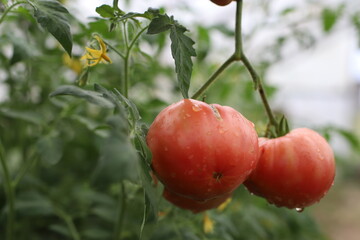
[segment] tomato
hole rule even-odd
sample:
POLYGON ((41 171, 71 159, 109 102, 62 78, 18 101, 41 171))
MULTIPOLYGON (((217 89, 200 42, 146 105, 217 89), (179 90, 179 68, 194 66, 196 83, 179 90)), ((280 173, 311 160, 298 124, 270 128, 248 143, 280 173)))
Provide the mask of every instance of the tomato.
POLYGON ((200 101, 189 99, 185 99, 179 102, 169 106, 159 113, 150 127, 147 136, 147 143, 152 153, 152 168, 157 177, 165 186, 170 191, 195 200, 207 200, 231 192, 241 184, 249 175, 256 165, 258 157, 258 140, 254 125, 233 108, 216 104, 210 105, 200 101))
POLYGON ((211 0, 212 2, 220 6, 225 6, 229 4, 233 1, 237 1, 235 0, 211 0))
POLYGON ((229 193, 228 193, 212 199, 202 201, 198 201, 178 195, 177 194, 170 191, 165 188, 163 192, 163 197, 173 204, 181 208, 185 209, 190 210, 194 213, 197 213, 205 211, 211 209, 216 208, 226 201, 233 194, 229 193))
POLYGON ((285 136, 269 140, 260 139, 260 155, 258 164, 256 168, 245 183, 248 190, 256 195, 266 198, 271 203, 279 207, 296 208, 301 209, 317 202, 325 195, 332 185, 335 177, 335 162, 333 152, 331 148, 324 138, 314 131, 304 128, 293 130, 285 136))

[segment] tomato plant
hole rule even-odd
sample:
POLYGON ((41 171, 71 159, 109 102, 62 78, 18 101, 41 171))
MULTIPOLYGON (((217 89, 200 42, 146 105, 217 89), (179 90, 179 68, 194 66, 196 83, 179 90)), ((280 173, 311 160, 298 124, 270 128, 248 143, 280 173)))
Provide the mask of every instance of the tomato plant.
POLYGON ((257 195, 265 198, 271 203, 279 207, 296 208, 301 209, 317 202, 325 195, 333 183, 335 174, 335 163, 332 149, 323 137, 314 131, 306 128, 301 128, 293 130, 285 136, 273 139, 260 139, 260 155, 258 165, 245 184, 249 191, 257 195))
MULTIPOLYGON (((229 1, 213 0, 206 5, 220 11, 214 4, 225 6, 232 3, 233 17, 226 16, 226 21, 216 22, 218 14, 194 8, 192 0, 174 1, 169 5, 164 1, 151 1, 146 11, 136 12, 131 8, 145 2, 140 0, 108 1, 95 8, 96 15, 81 23, 73 1, 55 0, 0 0, 0 207, 0 239, 8 240, 67 239, 78 240, 113 239, 141 239, 145 240, 164 239, 255 239, 324 239, 314 220, 307 212, 301 214, 266 204, 264 199, 252 196, 241 184, 255 167, 263 143, 259 143, 253 124, 232 108, 198 101, 194 99, 232 106, 257 125, 256 130, 270 139, 266 145, 287 137, 275 138, 288 132, 268 101, 277 92, 263 78, 274 64, 285 59, 288 47, 306 48, 321 36, 318 31, 312 36, 314 24, 302 24, 304 7, 313 7, 313 2, 288 6, 276 6, 276 11, 270 11, 275 1, 268 1, 259 7, 259 1, 229 1), (171 16, 168 10, 194 17, 188 28, 182 25, 184 15, 171 16), (208 213, 195 215, 183 208, 197 213, 217 207, 220 203, 222 207, 208 213), (201 223, 214 224, 212 233, 200 227, 201 223), (242 4, 247 4, 251 14, 242 14, 242 4), (230 46, 236 49, 226 57, 222 55, 230 46), (242 17, 249 17, 250 25, 242 25, 242 17), (217 44, 218 37, 234 44, 217 44), (252 56, 247 56, 246 45, 252 48, 252 56), (257 41, 260 36, 268 36, 265 41, 257 41), (213 21, 206 21, 212 16, 206 14, 214 14, 213 21), (279 26, 286 31, 277 31, 279 26), (233 201, 226 200, 230 195, 233 201), (156 5, 161 2, 166 6, 156 5)), ((309 191, 312 183, 317 191, 311 197, 320 196, 326 187, 325 179, 330 180, 332 170, 330 165, 312 166, 310 160, 287 177, 285 183, 297 179, 303 171, 315 181, 299 186, 300 192, 309 191), (326 166, 329 170, 320 181, 316 181, 314 174, 326 166)), ((312 17, 321 18, 324 31, 329 34, 345 11, 344 4, 326 6, 319 3, 316 11, 309 11, 312 17)), ((344 136, 353 147, 360 149, 357 137, 335 126, 326 126, 328 138, 333 133, 344 136)), ((284 164, 279 163, 269 183, 280 179, 284 164)), ((263 158, 257 172, 266 167, 265 178, 273 172, 263 158)), ((360 33, 360 16, 357 12, 350 18, 360 33)), ((81 5, 90 7, 91 1, 82 0, 81 5)), ((284 196, 292 199, 297 194, 286 188, 291 195, 284 196)), ((309 145, 301 154, 306 154, 313 149, 309 145)), ((306 14, 305 21, 317 20, 306 14)), ((299 139, 297 146, 303 145, 299 139)))
POLYGON ((220 6, 225 6, 229 4, 233 1, 237 1, 235 0, 211 0, 212 2, 220 6))
POLYGON ((170 191, 165 188, 163 193, 163 197, 173 204, 181 208, 185 209, 190 210, 194 213, 197 213, 205 211, 213 208, 217 208, 219 206, 231 197, 231 193, 227 193, 218 197, 207 200, 199 201, 189 198, 184 197, 170 191))
POLYGON ((171 191, 183 196, 197 200, 206 200, 231 192, 243 182, 255 167, 258 159, 258 145, 257 134, 254 128, 254 124, 249 121, 233 108, 216 104, 210 105, 200 101, 189 99, 185 99, 164 109, 156 118, 150 127, 147 137, 147 142, 152 154, 152 167, 159 180, 171 191))

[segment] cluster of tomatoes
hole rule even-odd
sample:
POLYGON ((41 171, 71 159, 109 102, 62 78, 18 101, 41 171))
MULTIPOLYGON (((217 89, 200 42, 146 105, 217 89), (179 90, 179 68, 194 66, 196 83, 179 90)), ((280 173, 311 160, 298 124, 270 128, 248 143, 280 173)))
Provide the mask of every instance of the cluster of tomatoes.
POLYGON ((332 185, 335 174, 335 165, 334 156, 331 148, 324 138, 312 130, 303 128, 294 130, 284 136, 272 139, 259 138, 253 124, 240 113, 233 108, 216 104, 209 104, 191 99, 185 99, 167 107, 156 117, 149 130, 147 137, 147 143, 152 153, 152 168, 155 175, 164 185, 163 197, 178 207, 190 210, 195 213, 217 207, 231 197, 233 191, 242 184, 253 194, 263 197, 276 206, 301 209, 318 201, 323 197, 332 185))

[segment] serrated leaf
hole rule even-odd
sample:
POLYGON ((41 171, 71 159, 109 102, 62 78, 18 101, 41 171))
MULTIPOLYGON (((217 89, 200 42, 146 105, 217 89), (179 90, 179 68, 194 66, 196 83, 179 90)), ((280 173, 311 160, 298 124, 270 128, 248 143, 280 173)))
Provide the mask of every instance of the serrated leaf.
POLYGON ((61 86, 49 95, 51 96, 49 97, 53 97, 61 95, 70 95, 75 97, 84 99, 89 102, 106 108, 114 108, 114 104, 110 101, 106 99, 100 94, 96 92, 85 90, 75 86, 69 85, 63 85, 65 86, 61 86))
POLYGON ((156 18, 154 18, 150 23, 147 32, 147 34, 156 34, 167 31, 168 30, 172 27, 174 23, 172 19, 167 15, 161 15, 156 18))
POLYGON ((193 49, 194 42, 192 39, 185 35, 186 28, 176 24, 171 29, 170 35, 171 43, 171 49, 172 55, 175 61, 175 64, 179 87, 184 98, 188 98, 188 92, 190 84, 190 81, 192 73, 192 69, 193 65, 191 57, 197 56, 194 47, 193 49))
POLYGON ((72 51, 72 38, 70 30, 69 22, 67 18, 66 14, 68 14, 68 10, 62 5, 58 1, 50 0, 37 0, 32 2, 34 9, 34 16, 37 20, 39 24, 56 38, 70 56, 72 51))
POLYGON ((105 18, 109 18, 114 17, 114 8, 108 5, 104 4, 105 5, 102 5, 96 8, 96 12, 102 17, 105 18))

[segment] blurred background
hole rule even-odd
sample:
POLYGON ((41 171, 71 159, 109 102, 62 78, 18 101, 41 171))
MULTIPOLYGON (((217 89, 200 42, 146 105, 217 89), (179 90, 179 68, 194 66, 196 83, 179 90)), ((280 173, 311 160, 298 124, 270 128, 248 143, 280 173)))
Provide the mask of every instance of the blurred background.
MULTIPOLYGON (((253 196, 245 197, 242 189, 235 200, 240 202, 229 207, 228 216, 238 219, 243 228, 250 229, 249 234, 227 239, 305 239, 358 240, 360 235, 360 105, 360 5, 358 0, 307 1, 273 0, 244 1, 243 27, 245 52, 262 76, 273 110, 286 115, 292 128, 307 127, 317 130, 328 139, 335 152, 338 168, 334 186, 320 203, 308 208, 302 213, 288 213, 281 209, 264 210, 266 203, 253 196), (281 232, 282 220, 287 221, 291 234, 281 232), (230 210, 237 210, 239 215, 231 216, 230 210), (311 229, 313 220, 318 230, 311 229)), ((1 23, 0 96, 0 133, 11 162, 10 169, 16 174, 32 151, 38 151, 41 159, 36 167, 29 167, 31 174, 24 174, 23 185, 19 186, 19 216, 24 217, 21 223, 31 233, 29 219, 51 215, 52 209, 49 199, 62 199, 65 193, 71 192, 70 197, 59 201, 59 206, 71 206, 73 202, 83 210, 71 216, 75 223, 92 224, 80 219, 95 215, 106 222, 111 207, 99 207, 94 210, 90 207, 88 190, 94 185, 96 190, 107 196, 116 196, 120 193, 110 184, 104 194, 102 187, 108 181, 101 178, 95 184, 88 173, 94 170, 101 150, 99 138, 103 137, 97 128, 103 121, 104 111, 93 106, 65 99, 49 99, 48 94, 62 84, 77 84, 82 72, 63 60, 63 51, 51 36, 46 35, 31 17, 25 8, 10 16, 9 22, 1 23), (86 192, 85 196, 76 196, 75 191, 86 192), (24 190, 21 195, 21 189, 35 189, 31 192, 24 190)), ((186 34, 194 40, 197 54, 194 64, 190 93, 195 92, 218 67, 231 55, 234 49, 234 26, 235 2, 222 8, 206 0, 184 0, 180 1, 150 0, 119 1, 119 7, 126 12, 145 12, 149 7, 164 9, 168 15, 172 15, 190 31, 186 34)), ((132 86, 129 96, 137 105, 145 123, 150 124, 158 112, 167 105, 179 100, 181 96, 176 86, 169 41, 163 34, 156 37, 144 36, 133 56, 132 86)), ((252 83, 242 64, 236 63, 229 68, 206 94, 207 101, 234 107, 256 124, 258 132, 265 131, 266 119, 260 100, 252 90, 252 83)), ((119 32, 108 32, 109 24, 94 10, 102 4, 112 5, 113 1, 85 0, 63 1, 72 16, 71 27, 74 38, 73 59, 80 58, 94 31, 98 33, 107 41, 120 49, 119 32)), ((95 82, 110 88, 115 86, 122 71, 115 53, 110 49, 108 53, 113 60, 113 65, 100 65, 91 70, 85 89, 91 89, 95 82)), ((71 236, 65 225, 54 221, 48 235, 56 239, 60 236, 71 236)), ((90 232, 84 229, 83 239, 101 239, 106 232, 90 232)), ((213 218, 226 228, 228 223, 225 217, 214 214, 213 218)), ((44 228, 40 220, 35 226, 34 237, 44 228)), ((5 210, 5 197, 1 196, 0 201, 5 210)), ((104 198, 96 205, 111 200, 104 198)), ((151 239, 162 239, 155 234, 151 239)), ((5 219, 4 210, 0 221, 5 219)), ((184 215, 179 221, 186 222, 184 215)))

